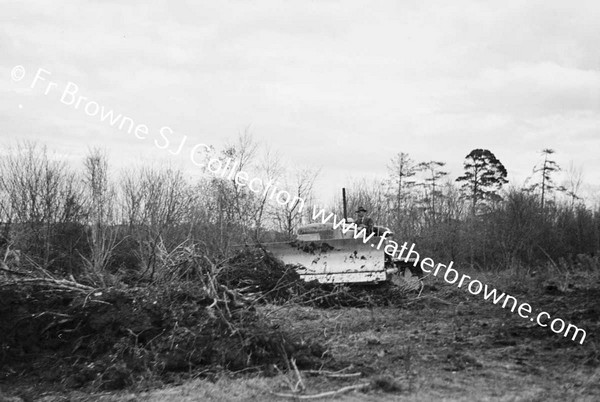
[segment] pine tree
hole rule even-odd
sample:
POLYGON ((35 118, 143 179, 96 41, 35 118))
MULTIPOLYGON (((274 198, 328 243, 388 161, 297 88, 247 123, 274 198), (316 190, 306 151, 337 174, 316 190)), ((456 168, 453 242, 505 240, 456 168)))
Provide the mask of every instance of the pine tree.
POLYGON ((486 149, 473 149, 466 157, 464 164, 465 174, 456 179, 457 182, 464 182, 461 188, 463 195, 471 201, 472 214, 476 213, 478 202, 485 200, 497 200, 501 199, 498 193, 502 186, 508 182, 506 168, 496 157, 492 152, 486 149))
POLYGON ((546 148, 542 150, 541 153, 544 158, 542 165, 534 168, 534 173, 541 172, 541 181, 533 185, 530 189, 535 190, 539 188, 541 192, 541 207, 543 211, 546 204, 546 196, 556 188, 560 191, 564 191, 564 186, 556 187, 552 177, 552 174, 561 170, 560 166, 553 160, 549 159, 550 155, 554 154, 555 150, 546 148))

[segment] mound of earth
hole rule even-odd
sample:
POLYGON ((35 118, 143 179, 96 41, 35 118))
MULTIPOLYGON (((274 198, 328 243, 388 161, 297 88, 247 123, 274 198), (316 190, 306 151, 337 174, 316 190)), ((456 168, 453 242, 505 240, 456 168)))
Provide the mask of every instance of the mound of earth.
POLYGON ((293 357, 300 368, 321 364, 325 349, 316 343, 308 343, 265 322, 253 307, 258 303, 295 303, 324 308, 355 307, 370 307, 380 305, 400 305, 405 295, 391 284, 360 286, 323 285, 302 281, 293 266, 284 264, 269 253, 259 248, 245 248, 219 266, 206 267, 196 266, 195 276, 137 287, 121 284, 117 287, 97 288, 76 282, 31 272, 11 273, 0 275, 0 348, 3 367, 0 371, 0 377, 5 379, 23 372, 69 387, 90 386, 97 389, 120 389, 149 377, 168 382, 180 373, 227 369, 235 371, 250 367, 268 369, 274 364, 286 368, 293 357))
POLYGON ((294 357, 299 367, 311 367, 319 363, 324 351, 319 345, 303 343, 262 321, 252 306, 252 300, 216 282, 212 283, 213 289, 208 289, 203 283, 182 282, 160 287, 155 286, 96 289, 70 281, 45 278, 4 278, 0 279, 0 346, 2 353, 2 376, 7 377, 25 372, 47 381, 59 382, 68 387, 78 387, 87 384, 97 389, 120 389, 149 376, 167 381, 177 372, 193 373, 197 368, 238 370, 250 367, 271 367, 274 363, 284 368, 294 357))
POLYGON ((259 247, 252 248, 247 247, 238 251, 224 264, 218 268, 217 280, 229 288, 243 289, 244 293, 260 293, 262 300, 272 302, 280 302, 289 300, 301 293, 304 288, 304 283, 292 265, 287 265, 276 258, 270 253, 259 247))

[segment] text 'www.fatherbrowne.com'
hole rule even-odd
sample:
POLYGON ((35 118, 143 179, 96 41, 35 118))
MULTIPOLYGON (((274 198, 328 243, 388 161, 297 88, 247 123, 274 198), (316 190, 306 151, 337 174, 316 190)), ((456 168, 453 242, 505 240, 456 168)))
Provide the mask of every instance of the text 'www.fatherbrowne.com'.
MULTIPOLYGON (((457 284, 457 288, 466 288, 471 294, 476 295, 483 293, 484 300, 490 300, 494 304, 500 304, 503 309, 510 305, 510 312, 517 311, 518 315, 533 322, 542 327, 549 327, 554 333, 561 334, 565 337, 572 334, 571 340, 575 342, 579 336, 579 341, 582 345, 588 333, 584 330, 559 318, 555 318, 550 322, 551 315, 544 311, 532 316, 533 308, 529 303, 519 303, 517 298, 499 291, 495 288, 490 288, 486 284, 465 274, 460 275, 458 271, 452 268, 453 261, 446 265, 440 263, 436 264, 433 259, 427 257, 422 259, 416 250, 414 242, 409 248, 407 241, 400 245, 392 240, 384 241, 386 236, 391 231, 387 231, 381 235, 376 249, 379 249, 385 243, 384 252, 394 258, 403 259, 406 263, 412 262, 415 267, 420 264, 420 268, 427 273, 432 273, 435 277, 442 274, 445 281, 450 284, 457 284)), ((326 211, 313 206, 313 220, 320 219, 321 223, 332 223, 335 230, 340 228, 344 234, 353 229, 352 235, 356 239, 361 239, 365 243, 372 240, 375 234, 366 232, 365 228, 360 229, 353 223, 348 223, 343 219, 338 219, 336 215, 331 213, 326 216, 326 211)))

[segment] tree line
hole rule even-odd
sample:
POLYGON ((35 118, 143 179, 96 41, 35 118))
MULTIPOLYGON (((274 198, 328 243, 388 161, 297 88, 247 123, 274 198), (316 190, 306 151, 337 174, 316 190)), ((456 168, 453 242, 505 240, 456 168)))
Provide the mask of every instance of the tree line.
MULTIPOLYGON (((450 178, 443 161, 415 162, 408 153, 398 152, 390 161, 386 178, 369 182, 360 180, 350 186, 353 190, 349 197, 352 209, 359 205, 368 209, 376 222, 392 229, 400 240, 413 242, 436 258, 444 258, 478 269, 530 268, 534 266, 550 264, 558 267, 597 266, 600 249, 600 205, 586 205, 580 194, 582 183, 582 171, 570 167, 564 184, 557 184, 557 175, 562 169, 553 159, 554 149, 542 149, 540 160, 532 169, 532 174, 521 187, 509 185, 507 169, 489 149, 474 149, 466 155, 463 165, 464 172, 455 178, 450 178)), ((337 199, 332 208, 340 203, 337 199)))
MULTIPOLYGON (((301 219, 302 212, 297 205, 281 205, 267 200, 267 195, 255 193, 231 180, 206 174, 197 179, 190 179, 185 172, 168 165, 153 165, 112 170, 107 153, 100 149, 90 149, 80 165, 73 166, 56 157, 40 143, 23 142, 5 148, 0 157, 0 251, 4 252, 4 260, 18 250, 21 264, 41 267, 68 275, 87 274, 92 282, 102 282, 106 271, 133 270, 151 279, 170 252, 178 247, 189 245, 207 254, 225 257, 233 245, 287 239, 292 235, 301 219)), ((312 190, 318 171, 308 168, 286 168, 279 158, 268 150, 259 151, 257 143, 245 132, 215 155, 223 160, 234 159, 238 161, 237 170, 250 172, 263 178, 280 182, 282 187, 304 199, 308 203, 312 202, 312 190)))
MULTIPOLYGON (((266 195, 255 193, 231 180, 206 174, 192 181, 182 170, 165 165, 112 170, 108 154, 99 149, 90 149, 79 166, 71 166, 37 143, 20 143, 6 148, 0 157, 0 247, 6 261, 10 250, 19 250, 21 264, 41 267, 68 275, 87 275, 92 282, 106 284, 106 272, 119 273, 135 272, 151 279, 171 252, 182 245, 201 249, 208 254, 225 257, 235 244, 290 240, 299 226, 309 222, 315 200, 312 189, 320 171, 313 168, 287 167, 276 154, 259 146, 248 133, 244 133, 217 154, 219 158, 239 160, 236 169, 273 181, 305 201, 305 208, 268 202, 266 195)), ((465 157, 463 174, 454 179, 450 178, 443 161, 414 162, 407 153, 398 153, 388 162, 388 175, 380 180, 357 179, 348 189, 350 211, 364 205, 377 223, 389 226, 400 240, 413 242, 434 258, 446 258, 481 269, 496 269, 547 264, 571 266, 590 263, 600 248, 600 210, 586 205, 580 198, 581 176, 572 175, 566 186, 554 184, 560 167, 552 158, 553 150, 545 150, 532 178, 533 183, 522 188, 508 187, 508 172, 492 151, 476 148, 465 157)), ((341 214, 341 200, 333 199, 328 210, 341 214)))

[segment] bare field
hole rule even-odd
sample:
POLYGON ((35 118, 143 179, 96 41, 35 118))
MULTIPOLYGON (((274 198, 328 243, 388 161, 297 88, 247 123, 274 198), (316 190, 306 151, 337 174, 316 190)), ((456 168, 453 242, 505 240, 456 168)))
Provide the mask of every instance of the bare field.
MULTIPOLYGON (((335 369, 351 366, 353 372, 361 372, 366 379, 387 378, 400 388, 384 397, 390 400, 584 400, 598 400, 600 396, 600 358, 597 339, 600 295, 599 282, 593 287, 573 286, 564 293, 550 286, 537 293, 530 292, 522 298, 588 330, 588 336, 583 345, 565 338, 490 303, 447 286, 430 292, 421 299, 410 303, 406 308, 392 308, 321 310, 297 307, 276 312, 279 320, 301 336, 326 338, 326 344, 335 359, 335 369)), ((370 399, 365 395, 345 396, 349 399, 370 399)), ((379 399, 385 396, 372 391, 379 399)), ((331 383, 330 388, 343 385, 331 383)))

